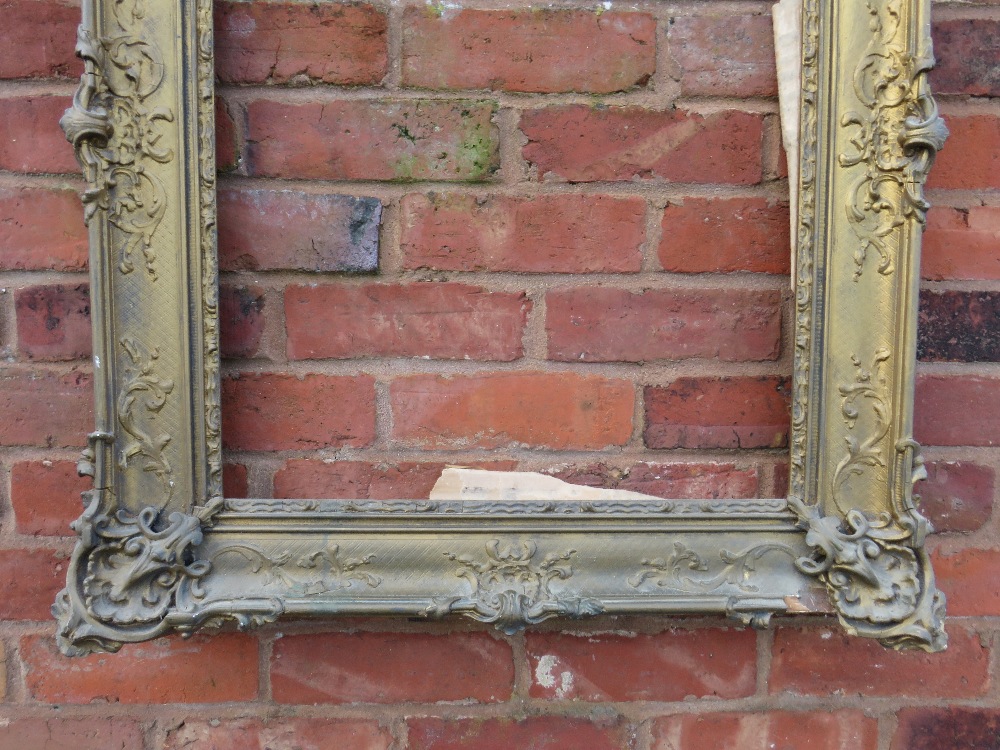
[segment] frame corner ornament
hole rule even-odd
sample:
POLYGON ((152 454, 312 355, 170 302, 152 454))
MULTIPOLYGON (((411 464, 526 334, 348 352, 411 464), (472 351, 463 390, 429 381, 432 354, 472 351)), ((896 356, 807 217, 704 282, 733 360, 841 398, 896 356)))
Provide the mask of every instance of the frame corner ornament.
POLYGON ((827 589, 841 624, 850 634, 873 638, 894 649, 916 648, 933 652, 943 650, 948 643, 944 629, 945 595, 936 588, 932 567, 922 544, 930 525, 920 514, 894 519, 885 514, 873 519, 860 510, 851 510, 843 517, 822 514, 817 507, 793 501, 792 505, 800 517, 811 553, 794 561, 798 569, 821 580, 827 589))
POLYGON ((924 470, 912 429, 920 234, 928 205, 923 190, 929 168, 948 134, 926 83, 932 63, 928 0, 878 0, 852 5, 803 0, 796 278, 789 497, 757 500, 409 501, 222 499, 212 26, 212 0, 152 4, 139 0, 84 0, 76 51, 85 63, 80 85, 61 125, 75 148, 87 185, 82 197, 90 244, 96 426, 77 468, 95 483, 73 528, 80 535, 68 567, 67 585, 54 604, 60 650, 69 655, 117 651, 123 644, 230 623, 244 630, 288 616, 466 616, 510 633, 549 619, 624 614, 714 613, 763 627, 773 615, 820 611, 815 594, 826 592, 844 630, 896 648, 944 649, 944 595, 937 590, 924 542, 930 527, 915 508, 911 484, 924 470))

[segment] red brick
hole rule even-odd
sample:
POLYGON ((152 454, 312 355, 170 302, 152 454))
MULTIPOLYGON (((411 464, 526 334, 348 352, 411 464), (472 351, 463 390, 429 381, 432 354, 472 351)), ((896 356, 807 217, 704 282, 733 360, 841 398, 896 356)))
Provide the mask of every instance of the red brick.
POLYGON ((377 199, 325 194, 313 194, 290 190, 224 189, 219 193, 219 263, 223 270, 277 270, 290 269, 319 272, 370 272, 378 269, 378 235, 382 204, 377 199))
POLYGON ((224 444, 228 449, 269 451, 369 445, 373 440, 375 427, 374 380, 369 376, 345 377, 312 374, 299 377, 288 374, 243 374, 222 381, 223 423, 224 444))
POLYGON ((548 338, 548 357, 555 360, 600 362, 617 361, 637 362, 662 359, 717 358, 723 361, 774 360, 779 355, 781 332, 781 293, 740 290, 697 290, 655 289, 637 293, 611 288, 578 287, 546 293, 546 331, 548 338))
POLYGON ((787 202, 776 203, 760 198, 685 198, 682 203, 667 204, 662 221, 662 236, 659 247, 659 260, 664 270, 684 273, 751 272, 787 275, 790 271, 789 208, 787 202))
POLYGON ((14 368, 0 369, 0 445, 30 445, 48 447, 82 446, 86 436, 93 428, 93 394, 90 374, 74 371, 61 375, 54 372, 14 368))
POLYGON ((557 449, 595 449, 625 444, 631 435, 634 394, 632 385, 626 381, 566 373, 528 373, 497 373, 452 377, 421 375, 396 379, 390 386, 394 423, 393 438, 405 444, 432 447, 458 447, 475 446, 491 448, 516 444, 557 449))
POLYGON ((429 12, 424 8, 410 7, 404 15, 403 46, 403 85, 432 89, 489 89, 543 93, 576 91, 591 93, 609 93, 645 85, 655 70, 656 22, 649 14, 641 13, 536 9, 516 11, 494 10, 462 10, 444 13, 429 12))
POLYGON ((255 4, 223 2, 215 4, 216 54, 216 74, 223 83, 253 83, 318 82, 345 85, 379 84, 387 69, 386 16, 369 4, 322 3, 309 5, 283 2, 255 4))
POLYGON ((90 478, 77 476, 75 461, 48 461, 27 461, 15 463, 11 470, 11 501, 18 533, 32 535, 68 536, 72 533, 68 525, 79 516, 83 509, 81 493, 91 488, 93 483, 90 478))
POLYGON ((968 209, 959 209, 943 207, 932 208, 928 214, 926 228, 923 238, 921 271, 924 278, 936 280, 949 279, 1000 279, 1000 207, 974 206, 968 209))
POLYGON ((49 550, 39 549, 0 549, 0 620, 35 620, 48 622, 51 617, 50 609, 57 593, 65 587, 66 577, 66 556, 49 550))
POLYGON ((43 95, 0 98, 0 169, 31 173, 79 173, 80 169, 76 161, 73 150, 59 127, 58 122, 63 113, 72 103, 69 97, 43 95))
POLYGON ((15 306, 19 352, 28 359, 39 360, 68 360, 91 357, 91 331, 89 286, 85 284, 36 286, 19 289, 15 295, 15 306))
POLYGON ((928 186, 935 188, 971 189, 1000 188, 1000 117, 984 115, 966 117, 950 116, 945 119, 950 134, 946 145, 937 158, 929 176, 928 186))
POLYGON ((915 708, 905 708, 898 712, 898 725, 890 750, 1000 750, 1000 711, 995 708, 967 708, 950 706, 942 708, 927 707, 915 708))
POLYGON ((0 48, 0 78, 62 78, 78 76, 82 70, 82 65, 75 55, 76 29, 80 21, 80 10, 77 3, 46 0, 5 0, 0 6, 0 24, 5 30, 4 43, 0 48))
POLYGON ((531 304, 523 293, 491 292, 481 287, 451 283, 416 283, 406 285, 368 284, 361 286, 331 285, 289 286, 285 293, 285 314, 289 359, 376 357, 426 357, 438 359, 513 360, 523 356, 522 338, 531 304))
POLYGON ((730 713, 680 714, 654 720, 652 750, 723 750, 876 750, 878 743, 878 724, 876 719, 867 717, 861 711, 845 710, 830 712, 791 712, 770 710, 766 713, 730 713))
POLYGON ((641 247, 645 237, 645 201, 640 198, 614 198, 607 196, 562 195, 540 196, 529 199, 495 196, 483 198, 468 195, 412 194, 402 200, 402 248, 405 267, 463 271, 502 271, 550 273, 637 272, 641 267, 641 247))
POLYGON ((708 463, 682 463, 660 464, 640 463, 622 469, 598 463, 579 466, 575 465, 546 472, 572 484, 632 491, 667 498, 754 498, 759 496, 759 484, 757 468, 738 469, 734 464, 708 463))
POLYGON ((530 695, 537 698, 597 701, 679 701, 689 697, 739 698, 752 695, 756 688, 756 635, 750 630, 711 630, 670 631, 655 635, 577 635, 529 633, 526 645, 532 676, 530 695))
POLYGON ((223 493, 226 498, 238 498, 247 497, 249 493, 248 486, 248 469, 245 465, 228 463, 223 466, 223 493))
POLYGON ((249 170, 252 175, 306 179, 389 180, 405 181, 418 180, 475 181, 489 178, 499 167, 498 134, 491 121, 495 106, 485 102, 424 100, 372 101, 354 100, 299 104, 259 99, 248 104, 249 134, 249 170))
POLYGON ((1000 398, 1000 379, 972 376, 922 375, 917 378, 915 399, 914 436, 919 442, 929 445, 957 445, 990 446, 1000 442, 1000 410, 983 408, 983 404, 996 404, 1000 398))
POLYGON ((87 231, 83 221, 83 209, 76 192, 71 190, 36 188, 0 188, 0 270, 42 270, 69 271, 84 270, 87 265, 88 243, 87 231))
POLYGON ((435 635, 392 633, 356 633, 286 636, 275 642, 271 665, 273 696, 278 703, 382 703, 455 701, 498 702, 510 697, 513 684, 513 658, 509 645, 484 633, 435 635))
POLYGON ((644 437, 647 448, 779 448, 787 443, 789 424, 789 383, 787 378, 766 377, 680 378, 663 387, 646 387, 645 392, 646 427, 644 437))
POLYGON ((996 585, 1000 575, 1000 551, 967 548, 951 555, 937 554, 934 558, 934 568, 938 585, 947 597, 948 613, 953 616, 1000 616, 1000 588, 996 585))
POLYGON ((670 182, 748 184, 759 183, 762 174, 761 159, 762 115, 731 111, 702 116, 677 110, 655 111, 631 107, 591 107, 584 105, 568 105, 528 111, 521 117, 521 129, 529 141, 522 152, 541 178, 582 182, 609 180, 657 179, 670 182))
POLYGON ((609 721, 593 722, 585 719, 557 716, 537 716, 516 721, 509 719, 467 719, 411 718, 408 722, 410 746, 422 750, 511 750, 515 748, 529 750, 633 750, 635 730, 624 724, 609 721))
MULTIPOLYGON (((276 498, 335 498, 358 499, 426 499, 447 464, 434 462, 371 463, 362 461, 323 461, 293 458, 274 474, 274 494, 276 498)), ((513 470, 516 466, 516 461, 492 461, 467 464, 494 470, 513 470)))
POLYGON ((444 463, 425 463, 403 462, 395 464, 376 464, 360 461, 339 461, 331 462, 311 460, 292 459, 274 474, 274 493, 277 498, 424 499, 428 497, 430 490, 445 467, 444 463))
POLYGON ((774 53, 774 40, 770 14, 713 17, 701 16, 681 16, 670 19, 667 36, 669 53, 680 69, 680 83, 683 94, 694 96, 777 97, 777 82, 774 53))
POLYGON ((256 286, 243 286, 221 285, 219 293, 220 345, 222 357, 243 358, 253 357, 257 352, 264 329, 265 321, 264 313, 265 301, 264 290, 256 286))
POLYGON ((5 750, 132 750, 143 747, 143 733, 140 724, 130 719, 120 718, 48 718, 18 718, 5 722, 0 734, 0 749, 5 750))
POLYGON ((166 638, 127 646, 118 654, 100 654, 69 659, 58 652, 53 637, 48 635, 26 636, 20 640, 20 652, 25 672, 25 684, 32 699, 54 703, 83 704, 95 702, 134 704, 191 703, 209 703, 252 700, 256 697, 258 685, 258 648, 256 638, 240 634, 218 634, 190 639, 166 638))
POLYGON ((929 476, 926 480, 917 484, 915 488, 921 499, 920 510, 932 523, 936 532, 969 532, 978 530, 989 518, 992 511, 995 483, 995 473, 992 468, 966 461, 930 461, 925 465, 929 476))
POLYGON ((285 750, 331 750, 388 750, 393 741, 391 733, 374 721, 353 719, 320 719, 278 717, 270 719, 227 719, 222 722, 212 721, 185 720, 180 726, 169 731, 162 750, 285 750))
POLYGON ((931 86, 936 94, 963 94, 977 96, 1000 96, 1000 45, 996 42, 1000 35, 1000 21, 986 18, 973 19, 955 19, 935 22, 933 29, 934 50, 937 63, 930 76, 931 86))
POLYGON ((227 104, 222 98, 217 97, 215 103, 216 167, 221 172, 230 172, 238 166, 241 158, 239 142, 239 130, 227 104))
POLYGON ((948 650, 942 653, 930 654, 920 651, 896 651, 886 648, 874 640, 847 636, 838 628, 791 629, 783 628, 776 631, 769 690, 774 694, 785 692, 807 695, 905 696, 938 699, 971 697, 984 694, 990 687, 988 667, 990 650, 976 633, 953 627, 949 629, 948 650))

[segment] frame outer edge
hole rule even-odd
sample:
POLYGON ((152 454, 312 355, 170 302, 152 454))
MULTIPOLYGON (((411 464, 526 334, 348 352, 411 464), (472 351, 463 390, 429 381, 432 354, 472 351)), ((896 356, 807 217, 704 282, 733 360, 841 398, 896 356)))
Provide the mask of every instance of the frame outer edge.
MULTIPOLYGON (((307 614, 418 612, 431 617, 455 611, 511 630, 550 616, 579 616, 607 612, 723 611, 761 625, 772 611, 808 611, 787 601, 796 584, 790 564, 781 575, 784 597, 604 595, 599 601, 558 583, 574 575, 567 562, 575 552, 538 550, 519 536, 497 538, 480 548, 445 555, 462 569, 453 581, 439 568, 431 598, 332 597, 304 600, 293 587, 276 596, 253 597, 255 583, 243 569, 209 571, 224 535, 205 534, 222 508, 211 0, 144 5, 137 0, 84 0, 77 53, 86 60, 80 88, 62 123, 82 165, 89 186, 83 197, 90 235, 94 304, 96 424, 79 467, 96 481, 75 529, 80 536, 69 567, 67 587, 54 604, 60 648, 68 655, 117 650, 123 644, 231 620, 243 628, 273 621, 285 611, 307 614), (535 592, 488 588, 478 572, 513 565, 534 581, 535 592), (251 586, 243 597, 224 598, 230 579, 251 586), (464 580, 476 586, 471 598, 458 587, 464 580)), ((931 63, 927 0, 879 0, 870 6, 874 16, 890 11, 900 20, 898 29, 869 43, 875 58, 899 63, 889 86, 904 93, 902 105, 875 101, 848 111, 844 48, 858 44, 865 27, 840 4, 804 0, 801 171, 790 506, 806 534, 782 555, 805 543, 812 551, 793 562, 798 572, 823 582, 847 631, 897 647, 944 648, 943 597, 936 589, 923 542, 928 526, 914 508, 910 485, 921 469, 911 431, 920 230, 926 208, 921 189, 934 154, 946 136, 925 83, 931 63), (831 316, 854 307, 841 290, 846 246, 859 243, 895 259, 891 290, 876 296, 893 317, 886 323, 895 357, 885 378, 886 433, 863 449, 883 462, 869 463, 874 479, 837 497, 829 478, 843 472, 844 427, 834 423, 838 406, 848 431, 856 428, 842 401, 854 386, 879 390, 878 353, 868 371, 837 339, 849 327, 831 316), (877 190, 889 185, 874 213, 868 205, 849 227, 841 203, 848 195, 841 170, 861 170, 877 190), (843 127, 870 127, 856 143, 861 157, 845 156, 843 127), (852 385, 835 381, 848 359, 862 372, 852 385), (885 167, 875 142, 886 143, 898 163, 885 167), (882 234, 884 213, 902 222, 882 234)), ((341 561, 336 544, 300 558, 336 571, 336 587, 379 586, 381 578, 360 570, 374 563, 374 554, 341 561)), ((656 581, 689 559, 693 551, 675 546, 671 558, 642 560, 656 581)), ((773 552, 766 534, 747 532, 747 561, 773 552)), ((722 549, 723 580, 740 559, 722 549)), ((281 549, 271 565, 278 580, 286 576, 281 549)), ((854 264, 876 279, 887 274, 873 271, 855 256, 854 264)), ((539 525, 540 538, 557 532, 539 525)))

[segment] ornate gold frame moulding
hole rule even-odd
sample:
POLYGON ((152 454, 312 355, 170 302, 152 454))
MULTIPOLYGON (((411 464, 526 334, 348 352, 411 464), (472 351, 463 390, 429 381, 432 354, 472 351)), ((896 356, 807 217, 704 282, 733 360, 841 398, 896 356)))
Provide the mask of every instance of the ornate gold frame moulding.
POLYGON ((868 3, 804 1, 790 493, 787 499, 623 502, 472 502, 224 499, 221 480, 211 0, 85 0, 77 50, 87 65, 72 107, 61 120, 89 183, 83 197, 90 238, 97 426, 79 468, 92 478, 65 589, 54 604, 60 646, 67 655, 117 650, 122 644, 232 622, 245 629, 286 616, 383 615, 436 618, 455 613, 496 625, 507 633, 550 618, 619 614, 724 613, 757 626, 775 614, 835 611, 845 629, 896 648, 944 649, 944 597, 937 591, 924 543, 929 527, 913 506, 912 483, 923 471, 911 433, 920 232, 927 208, 921 185, 946 132, 927 89, 926 72, 932 65, 928 0, 872 0, 868 3))

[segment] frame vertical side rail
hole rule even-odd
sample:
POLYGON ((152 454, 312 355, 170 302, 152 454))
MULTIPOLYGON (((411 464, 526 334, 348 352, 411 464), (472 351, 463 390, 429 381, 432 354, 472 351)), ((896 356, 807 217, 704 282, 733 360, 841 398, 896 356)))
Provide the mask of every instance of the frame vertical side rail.
POLYGON ((185 85, 185 74, 212 53, 210 4, 200 0, 197 16, 188 3, 147 3, 142 0, 84 0, 76 52, 86 63, 79 89, 61 124, 75 148, 88 183, 82 198, 90 236, 97 427, 80 462, 80 472, 94 477, 94 488, 85 494, 86 510, 73 526, 80 536, 71 560, 66 587, 52 608, 59 621, 60 648, 70 654, 117 650, 124 642, 147 640, 170 630, 164 616, 196 593, 209 565, 195 559, 194 551, 202 539, 202 524, 222 502, 218 440, 210 447, 206 438, 212 431, 207 406, 218 394, 218 350, 215 315, 216 278, 214 274, 214 142, 203 143, 212 122, 212 86, 185 85), (215 378, 215 388, 208 388, 205 378, 215 378))
POLYGON ((830 40, 820 65, 819 170, 827 174, 820 197, 826 222, 814 227, 815 269, 813 282, 825 308, 824 322, 814 321, 814 346, 822 347, 823 373, 812 373, 812 412, 816 484, 806 485, 806 497, 790 499, 800 515, 814 554, 798 563, 801 570, 819 576, 825 583, 844 627, 851 633, 876 638, 888 646, 944 649, 944 596, 937 590, 923 542, 930 527, 912 503, 912 483, 924 475, 918 447, 912 438, 920 237, 927 207, 922 188, 935 154, 948 135, 927 88, 926 74, 935 62, 930 51, 929 0, 880 0, 867 5, 827 3, 820 20, 821 34, 830 40))

